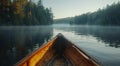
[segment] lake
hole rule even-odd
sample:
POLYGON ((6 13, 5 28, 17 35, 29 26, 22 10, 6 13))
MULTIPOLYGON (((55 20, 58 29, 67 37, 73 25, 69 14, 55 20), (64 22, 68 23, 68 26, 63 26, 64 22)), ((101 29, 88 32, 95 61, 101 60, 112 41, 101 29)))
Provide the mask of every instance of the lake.
POLYGON ((91 26, 85 25, 87 26, 77 25, 78 26, 74 25, 53 25, 51 26, 1 26, 0 29, 0 62, 0 66, 11 66, 32 52, 36 50, 43 44, 47 42, 54 37, 59 33, 61 33, 69 40, 75 44, 80 48, 82 49, 98 62, 102 64, 102 66, 120 66, 120 27, 110 26, 91 26))

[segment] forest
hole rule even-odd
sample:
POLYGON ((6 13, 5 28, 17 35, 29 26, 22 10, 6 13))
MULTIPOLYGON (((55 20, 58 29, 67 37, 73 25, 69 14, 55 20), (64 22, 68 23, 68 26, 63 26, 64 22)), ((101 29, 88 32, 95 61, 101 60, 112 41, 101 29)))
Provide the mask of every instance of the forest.
POLYGON ((74 18, 72 17, 66 17, 66 18, 54 19, 54 24, 68 24, 73 22, 74 18))
POLYGON ((41 0, 37 1, 39 2, 37 3, 32 2, 32 0, 27 1, 29 0, 0 0, 0 25, 4 26, 9 25, 24 25, 22 26, 27 25, 49 25, 53 24, 53 14, 51 10, 51 8, 45 8, 43 5, 41 0))
POLYGON ((116 3, 111 4, 113 5, 107 5, 105 8, 99 9, 95 12, 91 13, 87 13, 80 15, 74 17, 74 21, 71 23, 73 24, 88 25, 100 25, 115 26, 120 26, 120 2, 116 3))

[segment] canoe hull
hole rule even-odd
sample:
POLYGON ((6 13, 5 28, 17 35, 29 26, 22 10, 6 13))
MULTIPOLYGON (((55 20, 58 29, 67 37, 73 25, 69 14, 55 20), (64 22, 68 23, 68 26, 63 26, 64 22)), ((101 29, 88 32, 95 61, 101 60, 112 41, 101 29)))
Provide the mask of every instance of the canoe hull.
POLYGON ((82 50, 66 39, 63 35, 60 34, 58 35, 46 44, 45 44, 36 51, 34 52, 30 55, 25 58, 16 64, 14 65, 17 66, 100 66, 100 64, 99 64, 94 60, 87 54, 82 50))

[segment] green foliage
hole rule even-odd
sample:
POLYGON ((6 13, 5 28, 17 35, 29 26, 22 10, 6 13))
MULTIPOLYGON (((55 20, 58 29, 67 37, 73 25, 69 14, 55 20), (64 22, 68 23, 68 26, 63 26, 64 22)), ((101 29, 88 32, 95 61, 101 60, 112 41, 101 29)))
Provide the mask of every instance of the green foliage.
POLYGON ((9 12, 11 12, 11 1, 9 0, 1 0, 0 3, 0 20, 1 18, 0 22, 1 20, 0 24, 5 25, 3 24, 7 24, 7 26, 10 22, 12 16, 10 15, 13 14, 9 12))
POLYGON ((119 1, 116 5, 115 3, 110 6, 108 4, 107 7, 103 9, 99 9, 98 11, 92 13, 88 13, 77 16, 75 16, 74 20, 74 24, 90 25, 110 25, 108 26, 112 25, 117 26, 115 25, 120 25, 120 3, 119 1))
POLYGON ((0 16, 0 25, 51 25, 53 22, 53 12, 52 14, 51 9, 46 8, 42 5, 42 1, 40 0, 39 0, 37 5, 31 1, 28 2, 27 0, 14 0, 12 3, 11 0, 4 0, 0 2, 0 13, 1 11, 0 16), (9 3, 9 5, 5 4, 8 3, 9 3))
POLYGON ((66 18, 56 19, 54 20, 54 24, 72 24, 74 20, 73 17, 68 17, 66 18))

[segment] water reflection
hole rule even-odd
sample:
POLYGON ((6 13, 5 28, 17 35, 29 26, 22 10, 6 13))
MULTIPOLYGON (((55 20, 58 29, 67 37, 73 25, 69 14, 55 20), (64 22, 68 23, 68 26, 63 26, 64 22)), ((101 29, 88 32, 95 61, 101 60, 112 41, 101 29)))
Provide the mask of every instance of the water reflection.
POLYGON ((53 28, 51 26, 43 27, 45 26, 40 27, 36 26, 37 27, 32 27, 32 26, 30 27, 0 27, 0 60, 1 58, 0 62, 0 66, 11 66, 18 61, 24 57, 28 54, 32 52, 34 50, 35 50, 45 42, 46 42, 52 37, 53 33, 53 28))
MULTIPOLYGON (((89 36, 96 38, 92 40, 96 40, 98 41, 94 44, 92 45, 96 45, 96 43, 103 42, 103 45, 104 43, 106 47, 102 47, 103 50, 101 50, 101 48, 97 47, 102 45, 99 45, 95 46, 99 49, 93 49, 96 50, 100 50, 95 52, 93 51, 91 51, 91 55, 92 54, 96 56, 100 59, 106 63, 108 59, 109 60, 112 60, 114 59, 109 59, 114 56, 115 59, 114 60, 119 59, 119 52, 117 50, 113 50, 120 47, 120 35, 119 37, 120 31, 120 27, 108 27, 92 26, 73 26, 67 25, 61 26, 55 25, 57 26, 54 26, 55 31, 53 31, 53 27, 51 26, 40 26, 42 27, 37 26, 31 27, 33 26, 25 27, 0 27, 0 60, 0 66, 13 66, 13 64, 17 62, 28 54, 35 50, 44 43, 48 41, 53 37, 53 35, 55 36, 56 31, 62 30, 63 33, 69 33, 64 35, 74 37, 73 36, 75 37, 71 39, 74 40, 74 38, 79 38, 75 41, 79 41, 82 37, 83 38, 82 36, 85 36, 87 38, 89 38, 89 36), (105 50, 106 48, 107 47, 112 47, 109 49, 110 51, 105 50), (81 36, 80 38, 76 37, 78 36, 81 36), (110 55, 109 53, 113 54, 115 55, 110 55), (112 53, 111 51, 112 49, 113 51, 112 53), (103 55, 101 52, 103 51, 103 55), (111 48, 113 47, 115 47, 116 48, 111 48), (101 51, 100 53, 98 52, 101 51), (105 55, 106 52, 106 57, 105 55), (72 33, 72 36, 71 35, 72 33)), ((87 42, 88 43, 83 46, 85 46, 90 44, 91 43, 87 42)), ((85 41, 89 41, 87 40, 89 39, 85 39, 85 41)), ((120 64, 117 62, 116 61, 114 62, 119 64, 118 65, 120 64)), ((87 52, 90 52, 90 48, 89 51, 87 52)), ((109 63, 111 61, 108 61, 108 62, 109 63)), ((94 46, 91 47, 94 48, 94 46)), ((114 66, 114 63, 113 64, 114 66)))
POLYGON ((93 58, 99 62, 102 66, 120 66, 120 51, 119 53, 120 49, 119 47, 120 43, 120 35, 119 37, 120 31, 120 27, 113 27, 105 26, 107 27, 103 26, 79 26, 81 25, 75 26, 69 26, 71 25, 64 26, 60 25, 62 26, 53 26, 55 27, 54 31, 56 35, 58 33, 60 32, 64 34, 65 37, 66 35, 66 37, 80 48, 84 50, 87 53, 93 58))
POLYGON ((73 27, 68 26, 66 27, 56 27, 57 29, 64 30, 68 32, 69 30, 69 32, 73 32, 78 35, 93 36, 94 37, 99 41, 104 42, 105 46, 108 47, 112 47, 119 48, 120 46, 120 35, 119 37, 120 33, 120 27, 109 27, 105 26, 107 27, 103 26, 105 27, 101 26, 71 26, 73 27))

